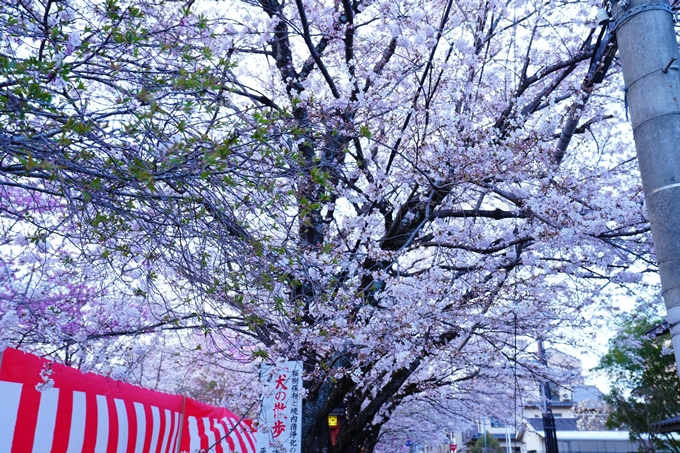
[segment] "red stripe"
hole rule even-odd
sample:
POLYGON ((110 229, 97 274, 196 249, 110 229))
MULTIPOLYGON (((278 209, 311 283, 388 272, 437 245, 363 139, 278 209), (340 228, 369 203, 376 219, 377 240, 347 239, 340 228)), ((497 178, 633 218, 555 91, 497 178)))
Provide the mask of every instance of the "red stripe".
POLYGON ((20 403, 19 405, 13 443, 11 453, 27 453, 32 451, 39 407, 41 394, 31 385, 24 385, 22 388, 20 403))
POLYGON ((182 417, 180 412, 174 412, 173 414, 174 432, 172 438, 171 447, 174 449, 169 453, 175 453, 181 451, 181 448, 178 448, 178 442, 180 441, 179 436, 180 432, 182 429, 183 422, 182 417))
POLYGON ((52 453, 64 453, 67 451, 71 428, 73 405, 73 392, 71 391, 60 389, 56 417, 55 431, 52 449, 52 453))
POLYGON ((182 435, 180 449, 181 452, 190 451, 190 442, 189 419, 189 415, 185 414, 182 421, 182 435))
POLYGON ((165 452, 162 453, 172 453, 172 443, 173 435, 175 431, 176 427, 175 426, 174 416, 174 412, 170 411, 169 423, 170 425, 169 433, 165 452))
MULTIPOLYGON (((180 432, 183 428, 183 421, 182 417, 181 412, 176 412, 172 415, 177 414, 176 418, 176 422, 175 431, 173 438, 173 444, 174 449, 171 453, 181 452, 181 448, 178 448, 178 442, 180 441, 179 436, 180 432)), ((172 419, 175 420, 175 418, 172 419)))
POLYGON ((215 448, 217 449, 217 453, 219 453, 221 450, 220 442, 219 441, 221 437, 221 435, 215 426, 215 422, 216 420, 211 418, 209 422, 210 424, 209 423, 210 428, 213 433, 214 437, 215 438, 217 442, 217 446, 215 448))
POLYGON ((209 443, 207 434, 205 428, 205 424, 203 418, 204 417, 197 417, 199 437, 200 441, 200 448, 202 449, 206 449, 209 447, 209 443))
POLYGON ((200 417, 198 420, 199 432, 199 436, 201 440, 201 449, 208 449, 210 445, 210 441, 209 439, 208 432, 211 431, 210 426, 210 419, 208 419, 208 428, 206 429, 204 417, 200 417))
POLYGON ((224 419, 220 419, 219 421, 221 425, 223 425, 225 429, 226 439, 227 442, 229 446, 230 451, 234 451, 235 449, 235 444, 232 438, 232 434, 230 432, 231 429, 229 425, 224 419))
POLYGON ((242 450, 242 452, 247 452, 248 450, 242 438, 242 436, 238 425, 236 425, 239 421, 239 419, 234 418, 230 418, 231 423, 235 424, 234 431, 233 431, 237 438, 239 443, 242 450))
POLYGON ((117 449, 119 427, 118 426, 118 419, 114 401, 113 402, 113 398, 106 396, 109 422, 109 431, 108 438, 107 453, 116 453, 117 449))
POLYGON ((218 453, 224 453, 223 451, 220 432, 218 431, 216 427, 216 423, 218 423, 218 419, 211 419, 210 422, 210 426, 216 440, 215 452, 218 453))
POLYGON ((137 420, 136 413, 133 402, 124 399, 125 409, 127 413, 128 425, 128 439, 126 452, 134 453, 137 437, 137 420))
POLYGON ((168 439, 166 447, 166 451, 163 453, 173 453, 172 450, 172 446, 174 434, 176 430, 177 429, 175 425, 176 425, 174 417, 174 413, 172 410, 170 413, 170 427, 168 439))
POLYGON ((255 438, 254 434, 252 430, 252 426, 248 424, 247 420, 244 419, 241 423, 243 423, 241 425, 246 433, 247 433, 247 436, 246 436, 251 447, 251 452, 256 452, 255 438))
POLYGON ((146 422, 146 430, 145 439, 142 452, 149 452, 151 444, 151 440, 153 431, 153 421, 152 414, 150 406, 146 405, 143 405, 146 422))
POLYGON ((96 396, 94 393, 86 392, 86 410, 85 433, 83 444, 83 453, 93 453, 95 449, 98 423, 98 416, 96 396))
POLYGON ((163 441, 165 428, 166 423, 164 410, 161 408, 159 408, 159 418, 160 422, 159 431, 156 449, 156 452, 150 452, 153 453, 167 453, 161 451, 163 445, 163 441))

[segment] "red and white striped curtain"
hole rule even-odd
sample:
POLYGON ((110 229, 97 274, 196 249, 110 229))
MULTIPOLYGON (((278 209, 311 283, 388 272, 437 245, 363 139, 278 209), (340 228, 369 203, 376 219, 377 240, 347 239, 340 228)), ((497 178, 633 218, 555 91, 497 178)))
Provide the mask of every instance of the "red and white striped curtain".
POLYGON ((194 453, 212 447, 211 452, 222 453, 232 452, 255 453, 254 433, 250 421, 241 419, 227 409, 209 406, 188 398, 148 390, 98 375, 86 373, 58 364, 52 364, 38 357, 9 348, 0 353, 0 453, 176 453, 185 452, 194 453), (35 388, 45 380, 40 375, 47 370, 55 386, 41 392, 35 388))

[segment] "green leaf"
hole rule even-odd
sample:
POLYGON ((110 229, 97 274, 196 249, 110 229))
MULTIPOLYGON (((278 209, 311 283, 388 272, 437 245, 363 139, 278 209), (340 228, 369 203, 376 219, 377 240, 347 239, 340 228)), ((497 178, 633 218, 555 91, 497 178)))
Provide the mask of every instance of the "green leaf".
POLYGON ((361 125, 359 131, 359 135, 366 138, 371 138, 372 135, 367 125, 361 125))

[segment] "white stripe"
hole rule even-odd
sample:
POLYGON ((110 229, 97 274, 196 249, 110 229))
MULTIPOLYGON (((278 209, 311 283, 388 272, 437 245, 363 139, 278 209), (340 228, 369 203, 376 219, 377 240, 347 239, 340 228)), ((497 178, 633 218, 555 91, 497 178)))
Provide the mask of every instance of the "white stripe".
POLYGON ((235 430, 240 437, 244 444, 244 448, 245 448, 244 452, 250 452, 252 447, 250 440, 251 439, 251 435, 246 428, 246 426, 242 419, 233 419, 233 422, 236 426, 235 430))
POLYGON ((229 448, 228 444, 226 440, 226 432, 224 428, 224 425, 218 420, 214 420, 214 425, 218 431, 220 436, 220 444, 224 453, 229 452, 229 448))
POLYGON ((247 447, 248 445, 246 440, 243 436, 241 424, 240 424, 238 419, 233 418, 229 418, 229 419, 231 423, 233 427, 234 425, 234 433, 239 440, 239 446, 241 442, 245 445, 245 450, 243 450, 244 453, 247 452, 248 448, 247 447))
POLYGON ((247 435, 244 428, 243 420, 236 418, 232 420, 236 427, 235 431, 240 438, 244 445, 244 449, 243 452, 246 453, 250 451, 250 445, 247 438, 247 435))
POLYGON ((118 434, 117 453, 126 453, 127 448, 128 434, 128 419, 125 404, 123 400, 114 398, 114 401, 116 409, 118 422, 118 434))
POLYGON ((86 415, 86 396, 84 392, 74 391, 73 394, 73 400, 72 417, 70 431, 68 448, 67 453, 81 453, 84 440, 86 415))
POLYGON ((106 453, 107 448, 109 431, 108 408, 106 396, 100 395, 96 395, 97 407, 97 434, 95 448, 95 453, 106 453))
POLYGON ((201 420, 203 420, 204 429, 208 439, 208 448, 210 449, 216 442, 216 440, 213 432, 211 429, 210 423, 210 419, 206 417, 205 417, 201 420))
POLYGON ((0 411, 0 453, 10 453, 12 447, 12 443, 17 417, 22 388, 22 384, 4 381, 0 381, 0 408, 3 408, 0 411))
POLYGON ((196 418, 191 415, 188 419, 189 430, 190 442, 190 446, 189 453, 193 453, 197 452, 200 448, 200 440, 197 422, 196 418))
POLYGON ((168 442, 170 433, 171 425, 171 415, 170 410, 166 409, 164 410, 165 416, 165 428, 163 436, 163 440, 161 449, 161 453, 167 453, 168 442))
POLYGON ((58 403, 59 389, 52 388, 41 393, 33 447, 33 453, 45 453, 51 451, 56 421, 56 415, 58 403))
POLYGON ((158 408, 154 406, 151 406, 152 418, 152 434, 150 448, 149 453, 156 453, 160 429, 160 413, 158 408))
POLYGON ((180 426, 179 419, 180 415, 177 411, 174 414, 174 430, 171 436, 171 444, 170 453, 175 453, 177 450, 176 446, 177 438, 179 434, 180 430, 180 426))
POLYGON ((254 452, 256 451, 256 444, 253 433, 243 420, 238 424, 238 428, 242 434, 246 446, 246 450, 254 452))
POLYGON ((142 451, 144 444, 146 432, 146 421, 144 408, 143 404, 134 401, 134 405, 137 423, 137 436, 135 448, 135 453, 142 453, 142 451))
POLYGON ((237 424, 236 430, 238 431, 245 446, 245 452, 250 452, 251 450, 251 445, 249 441, 249 434, 246 430, 246 426, 243 421, 244 420, 240 419, 235 421, 237 424))
POLYGON ((235 427, 236 426, 234 422, 231 418, 225 417, 224 419, 227 423, 227 427, 229 427, 231 432, 230 436, 229 436, 232 440, 234 444, 235 451, 239 453, 244 453, 241 445, 241 441, 240 436, 235 427))

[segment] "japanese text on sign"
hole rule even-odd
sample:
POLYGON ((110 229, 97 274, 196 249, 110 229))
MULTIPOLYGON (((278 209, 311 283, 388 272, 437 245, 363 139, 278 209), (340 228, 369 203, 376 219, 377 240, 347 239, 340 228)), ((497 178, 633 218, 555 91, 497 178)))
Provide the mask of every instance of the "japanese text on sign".
POLYGON ((261 381, 265 383, 265 390, 263 394, 257 434, 257 453, 300 453, 301 433, 301 408, 302 366, 301 362, 289 361, 275 366, 262 365, 260 376, 261 381))

